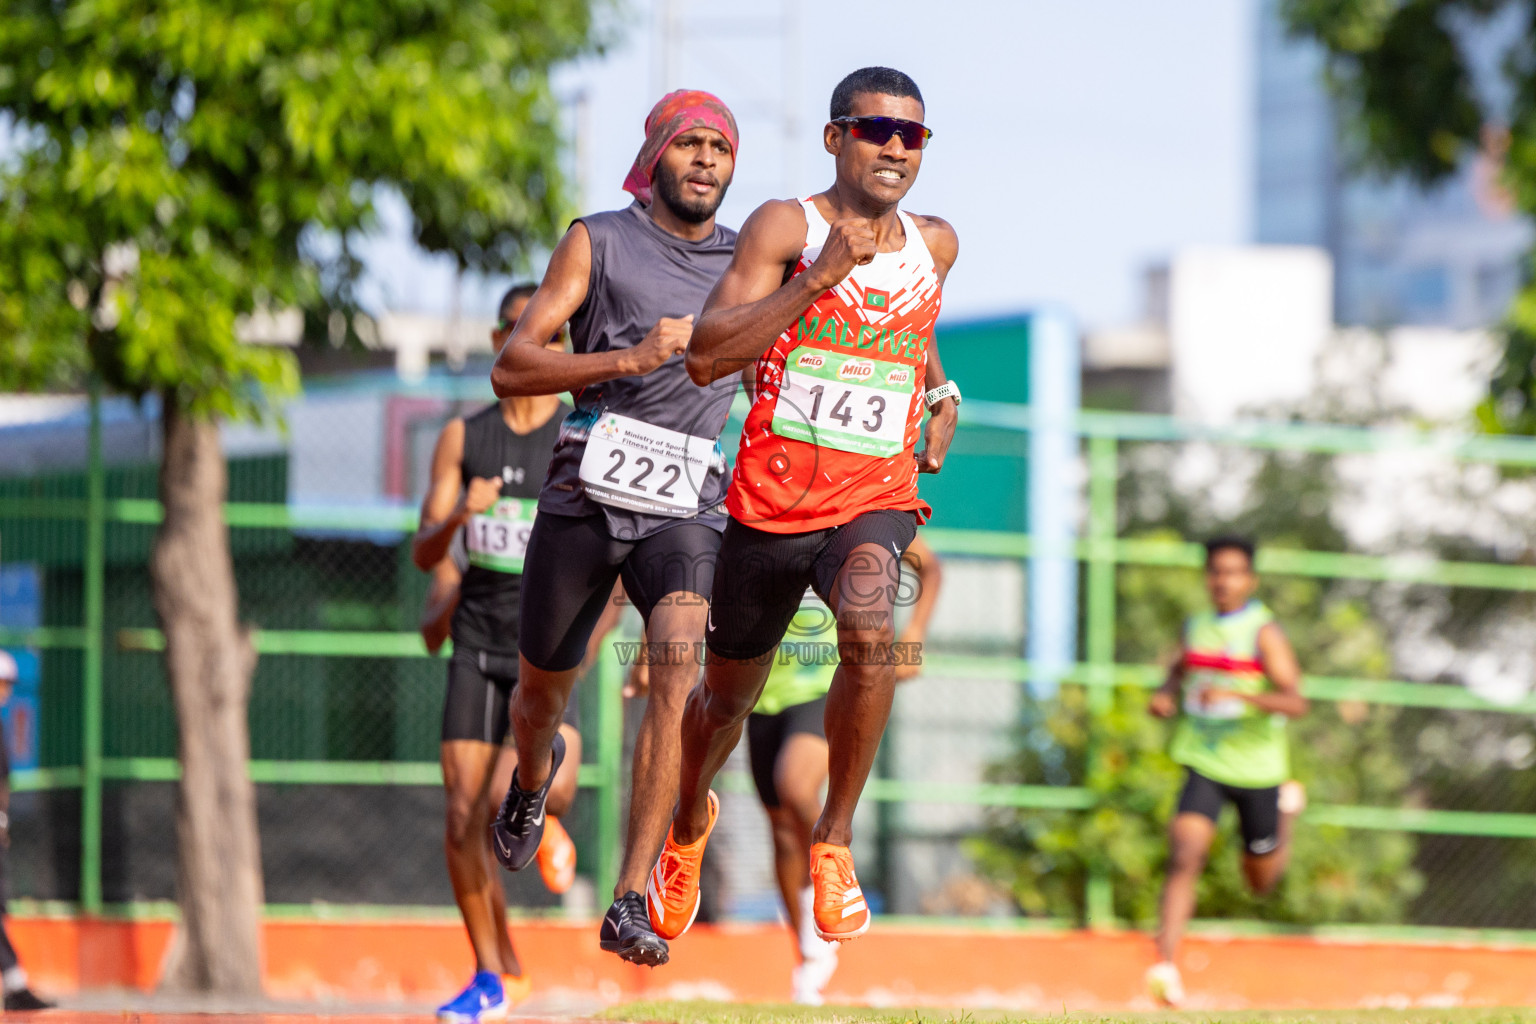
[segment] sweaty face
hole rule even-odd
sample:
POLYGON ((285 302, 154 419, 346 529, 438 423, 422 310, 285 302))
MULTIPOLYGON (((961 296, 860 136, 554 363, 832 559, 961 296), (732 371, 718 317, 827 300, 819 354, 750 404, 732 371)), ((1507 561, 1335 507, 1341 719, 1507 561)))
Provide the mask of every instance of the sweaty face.
MULTIPOLYGON (((905 149, 899 135, 894 135, 883 145, 854 138, 846 125, 828 124, 825 130, 826 149, 835 156, 839 181, 861 191, 877 204, 896 204, 905 196, 915 182, 922 159, 922 149, 905 149)), ((922 122, 925 108, 917 99, 876 93, 861 93, 854 96, 849 116, 879 116, 922 122)))
POLYGON ((1205 576, 1207 589, 1212 603, 1218 611, 1224 614, 1241 609, 1253 595, 1257 586, 1257 577, 1245 552, 1235 548, 1222 548, 1212 553, 1207 562, 1205 576))
POLYGON ((652 179, 654 195, 679 219, 689 223, 703 223, 713 217, 724 198, 734 173, 734 156, 730 144, 720 132, 706 128, 695 128, 680 135, 663 150, 652 179))

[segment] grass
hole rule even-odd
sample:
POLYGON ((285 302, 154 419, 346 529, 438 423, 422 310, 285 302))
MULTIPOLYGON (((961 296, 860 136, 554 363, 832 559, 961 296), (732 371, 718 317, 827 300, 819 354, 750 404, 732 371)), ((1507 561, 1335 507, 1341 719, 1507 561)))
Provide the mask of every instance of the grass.
POLYGON ((1505 1008, 1267 1012, 1257 1011, 1105 1014, 1093 1013, 1020 1014, 1016 1012, 987 1010, 971 1011, 925 1008, 806 1007, 787 1004, 745 1004, 691 1001, 687 1002, 635 1002, 614 1008, 601 1015, 611 1020, 649 1024, 1536 1024, 1536 1010, 1505 1008))

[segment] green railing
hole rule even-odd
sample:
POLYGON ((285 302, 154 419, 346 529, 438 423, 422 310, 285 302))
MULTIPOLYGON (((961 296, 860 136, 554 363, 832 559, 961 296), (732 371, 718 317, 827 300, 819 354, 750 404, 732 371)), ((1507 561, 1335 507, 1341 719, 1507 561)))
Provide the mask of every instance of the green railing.
MULTIPOLYGON (((1115 663, 1116 571, 1121 566, 1198 567, 1203 553, 1196 544, 1122 539, 1116 536, 1117 489, 1122 441, 1187 441, 1338 454, 1407 450, 1443 458, 1519 467, 1536 467, 1536 442, 1521 439, 1283 424, 1247 424, 1224 429, 1194 427, 1157 416, 1082 413, 1073 429, 1085 441, 1088 472, 1087 530, 1066 552, 1042 551, 1028 536, 988 531, 925 530, 925 537, 943 554, 1008 559, 1067 552, 1086 565, 1084 659, 1069 669, 1063 681, 1088 688, 1090 715, 1106 711, 1116 686, 1155 687, 1162 677, 1158 666, 1115 663)), ((98 418, 92 417, 89 492, 85 499, 0 498, 0 518, 58 519, 83 523, 85 540, 83 626, 0 631, 0 644, 83 651, 80 765, 15 773, 14 790, 78 788, 82 791, 80 909, 88 913, 129 912, 132 908, 104 908, 101 889, 102 785, 109 781, 174 781, 179 769, 173 758, 104 758, 102 664, 107 646, 136 651, 159 651, 164 639, 156 629, 106 630, 102 612, 107 524, 155 524, 160 507, 154 500, 106 499, 98 418)), ((1536 592, 1536 566, 1449 561, 1417 556, 1374 556, 1265 548, 1257 566, 1265 574, 1536 592)), ((596 791, 595 882, 602 893, 613 880, 619 856, 623 739, 618 657, 610 646, 600 661, 595 761, 582 767, 580 784, 596 791)), ((1503 838, 1536 838, 1536 814, 1325 805, 1309 807, 1307 820, 1346 828, 1503 838)), ((1086 787, 922 782, 873 778, 865 796, 877 802, 932 802, 1049 810, 1091 810, 1096 798, 1086 787)), ((1536 712, 1536 696, 1505 705, 1456 686, 1333 677, 1307 677, 1303 688, 1311 699, 1527 715, 1536 712)), ((229 503, 224 512, 232 528, 412 532, 415 510, 229 503)), ((427 658, 415 632, 316 630, 256 630, 253 645, 262 656, 427 658)), ((437 785, 441 779, 435 762, 286 761, 255 760, 250 771, 257 782, 302 785, 437 785)), ((1022 658, 932 655, 928 667, 948 679, 1063 680, 1022 658)), ((1023 430, 1036 426, 1026 408, 970 401, 965 408, 966 423, 1023 430)), ((1114 918, 1109 879, 1091 875, 1084 903, 1089 926, 1108 926, 1114 918)))

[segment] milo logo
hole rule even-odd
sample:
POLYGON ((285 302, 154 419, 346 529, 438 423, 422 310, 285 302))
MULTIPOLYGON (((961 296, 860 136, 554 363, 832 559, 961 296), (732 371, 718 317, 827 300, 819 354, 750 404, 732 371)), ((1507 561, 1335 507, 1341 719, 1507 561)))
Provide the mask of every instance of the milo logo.
POLYGON ((872 378, 875 371, 874 363, 870 360, 864 359, 850 359, 839 368, 837 375, 839 379, 853 381, 864 381, 872 378))
POLYGON ((911 369, 907 367, 897 367, 890 370, 887 374, 885 378, 886 383, 895 386, 900 386, 905 385, 910 382, 912 375, 911 369))
POLYGON ((808 369, 816 369, 822 367, 825 362, 825 357, 823 354, 814 352, 806 352, 799 355, 796 363, 797 367, 808 369))

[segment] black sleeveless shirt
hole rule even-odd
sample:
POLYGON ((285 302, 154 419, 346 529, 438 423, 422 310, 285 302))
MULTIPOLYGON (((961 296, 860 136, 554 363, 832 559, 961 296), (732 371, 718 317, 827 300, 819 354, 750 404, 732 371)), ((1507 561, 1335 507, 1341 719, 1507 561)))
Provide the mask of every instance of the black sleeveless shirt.
MULTIPOLYGON (((467 488, 473 477, 502 479, 501 500, 522 499, 531 512, 544 480, 563 417, 571 411, 563 402, 545 424, 522 436, 507 427, 498 402, 466 418, 461 474, 462 485, 467 488)), ((466 561, 460 591, 460 600, 452 620, 451 633, 456 648, 462 647, 515 657, 518 649, 517 631, 520 611, 521 573, 487 565, 498 560, 479 557, 472 551, 478 546, 466 540, 466 561)), ((465 532, 476 530, 478 517, 465 526, 465 532)))

